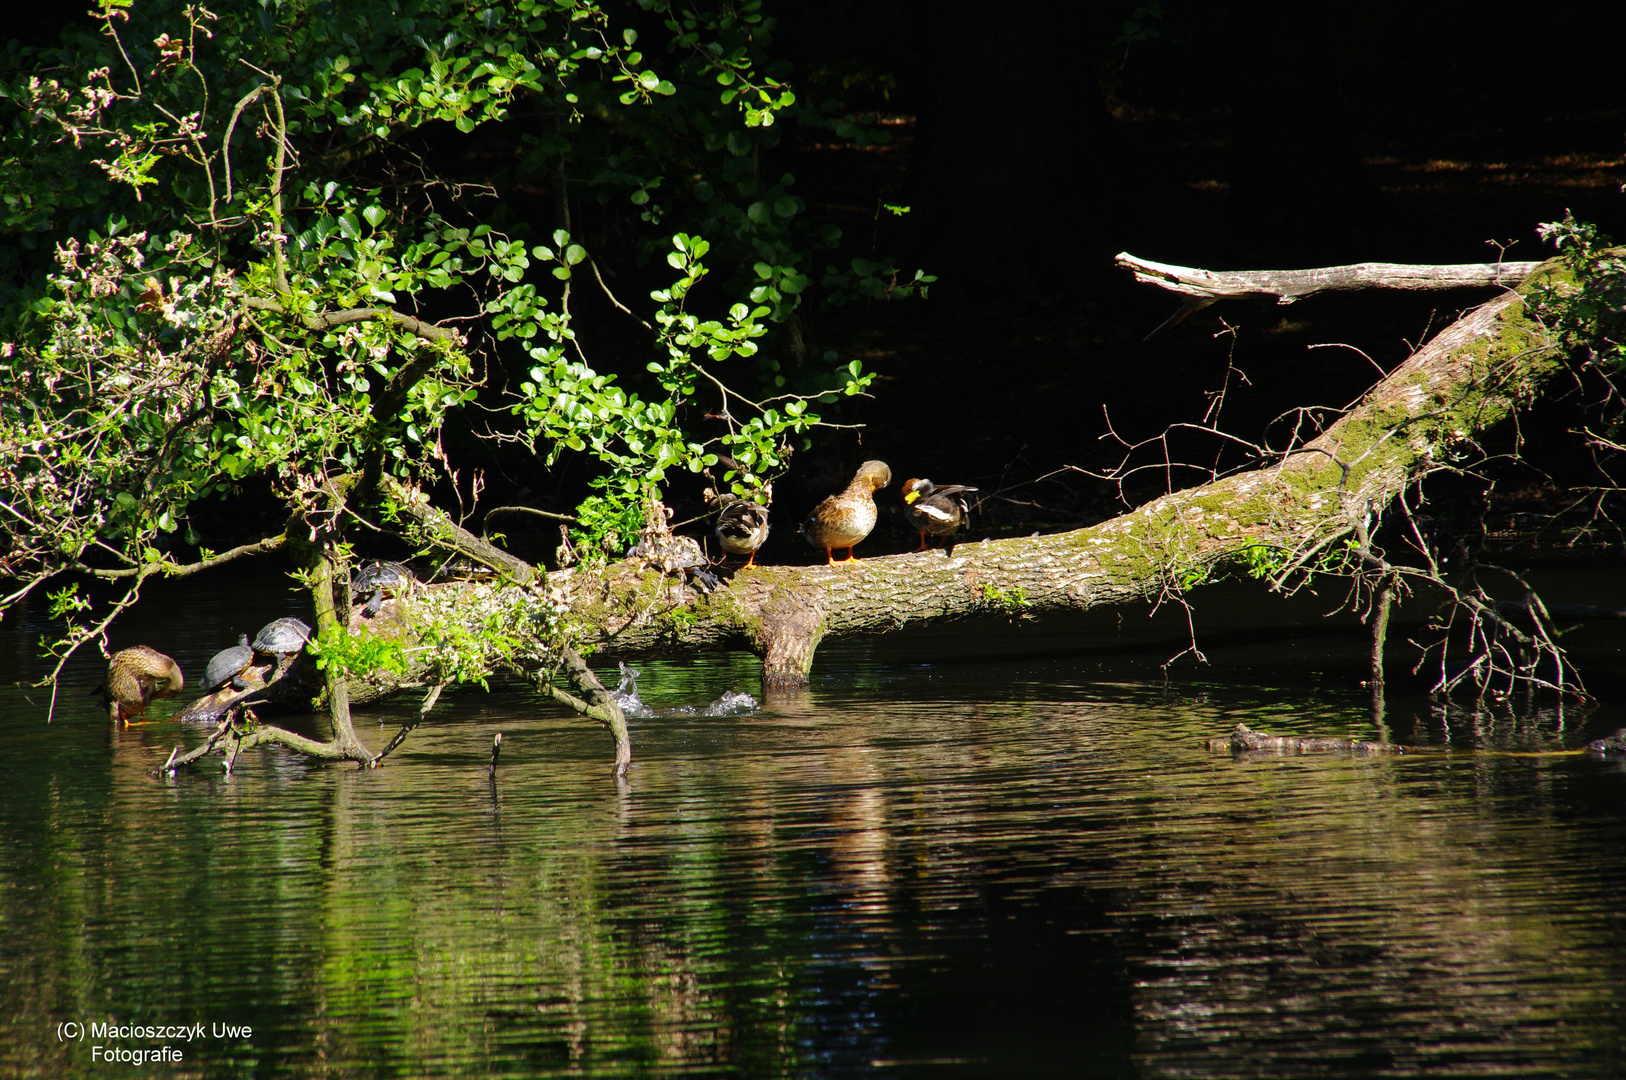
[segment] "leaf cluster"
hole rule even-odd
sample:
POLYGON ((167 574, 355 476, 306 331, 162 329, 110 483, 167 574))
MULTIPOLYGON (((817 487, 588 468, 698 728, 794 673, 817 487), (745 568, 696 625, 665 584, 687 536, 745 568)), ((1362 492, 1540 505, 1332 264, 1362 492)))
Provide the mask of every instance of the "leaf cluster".
POLYGON ((1562 221, 1543 224, 1537 229, 1542 238, 1554 243, 1575 283, 1562 289, 1547 286, 1537 291, 1536 298, 1543 318, 1569 351, 1615 375, 1626 370, 1626 249, 1617 247, 1593 225, 1580 222, 1568 213, 1562 221))
MULTIPOLYGON (((812 293, 813 259, 841 242, 839 230, 811 225, 789 175, 765 176, 761 162, 791 120, 877 138, 856 118, 830 118, 801 102, 767 53, 774 25, 758 0, 683 9, 658 0, 614 8, 587 0, 518 0, 502 5, 372 0, 336 5, 306 0, 219 13, 179 0, 99 0, 96 26, 43 53, 12 49, 0 70, 0 355, 12 374, 0 384, 0 530, 13 589, 0 611, 61 573, 82 573, 122 591, 110 604, 95 584, 63 614, 85 617, 60 656, 99 636, 150 575, 203 569, 228 557, 203 549, 185 569, 174 553, 201 540, 191 526, 198 503, 253 487, 277 494, 297 521, 323 516, 324 544, 343 544, 344 522, 381 488, 332 510, 336 479, 387 473, 417 487, 458 472, 442 441, 447 423, 494 394, 510 423, 492 433, 531 444, 549 466, 569 451, 593 458, 595 492, 579 511, 578 539, 596 551, 632 536, 671 471, 700 472, 726 454, 738 467, 723 478, 741 492, 762 487, 822 421, 815 408, 865 391, 872 376, 832 353, 791 373, 762 347, 812 293), (563 205, 595 203, 636 219, 633 260, 663 261, 673 276, 630 308, 609 292, 603 263, 624 253, 571 233, 568 215, 551 237, 535 237, 440 150, 497 124, 517 134, 508 180, 548 181, 563 205), (570 304, 573 287, 597 287, 648 328, 650 355, 634 379, 594 370, 570 304), (517 350, 529 362, 511 386, 490 379, 517 350), (659 59, 638 43, 665 35, 659 59), (719 263, 727 280, 701 286, 719 263)), ((931 280, 878 256, 821 282, 826 302, 910 296, 931 280)), ((385 499, 372 526, 391 528, 385 499)))

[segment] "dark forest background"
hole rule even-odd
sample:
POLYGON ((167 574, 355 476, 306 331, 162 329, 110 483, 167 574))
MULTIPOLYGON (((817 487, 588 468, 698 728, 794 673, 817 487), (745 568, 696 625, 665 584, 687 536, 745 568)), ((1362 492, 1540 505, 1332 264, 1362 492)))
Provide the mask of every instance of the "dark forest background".
MULTIPOLYGON (((1326 296, 1290 306, 1226 302, 1144 341, 1178 304, 1111 265, 1115 252, 1210 269, 1298 268, 1361 261, 1443 263, 1545 258, 1534 227, 1570 211, 1618 238, 1626 234, 1626 80, 1618 60, 1626 22, 1619 6, 1582 3, 1151 4, 1036 0, 1010 4, 822 2, 772 3, 779 24, 772 50, 800 94, 873 119, 891 143, 859 149, 813 127, 790 128, 770 167, 791 173, 813 219, 840 225, 849 241, 937 275, 928 301, 809 311, 774 346, 788 351, 833 349, 880 373, 873 396, 834 418, 866 425, 858 432, 822 433, 778 485, 768 561, 811 560, 789 525, 871 456, 888 460, 895 475, 977 485, 985 493, 974 536, 1071 526, 1102 519, 1122 508, 1119 488, 1059 467, 1106 468, 1121 457, 1105 417, 1127 438, 1148 438, 1173 422, 1199 420, 1225 382, 1224 426, 1252 439, 1288 408, 1345 405, 1377 376, 1356 352, 1312 345, 1346 342, 1387 369, 1484 293, 1326 296)), ((1511 514, 1553 500, 1580 459, 1562 449, 1569 416, 1563 402, 1542 406, 1526 425, 1531 463, 1499 488, 1511 514)), ((545 477, 531 460, 466 436, 461 450, 483 463, 487 506, 517 501, 568 510, 584 490, 582 469, 545 477)), ((597 327, 606 367, 635 378, 645 348, 603 300, 583 289, 581 314, 597 327)), ((501 176, 514 132, 484 129, 445 148, 464 156, 469 175, 501 176)), ((503 190, 512 211, 542 235, 559 224, 555 191, 503 190)), ((41 6, 13 12, 8 35, 46 45, 73 13, 41 6)), ((576 232, 613 249, 620 211, 573 205, 576 232)), ((906 549, 914 539, 894 507, 866 553, 906 549)), ((222 542, 252 514, 233 506, 208 525, 222 542)), ((668 492, 682 519, 700 510, 698 484, 668 492)), ((511 534, 517 553, 537 558, 557 536, 511 534)), ((1193 460, 1214 461, 1217 448, 1200 440, 1175 447, 1193 460)), ((1125 492, 1131 502, 1159 491, 1159 474, 1125 492)), ((616 286, 637 296, 642 285, 631 270, 616 286)))

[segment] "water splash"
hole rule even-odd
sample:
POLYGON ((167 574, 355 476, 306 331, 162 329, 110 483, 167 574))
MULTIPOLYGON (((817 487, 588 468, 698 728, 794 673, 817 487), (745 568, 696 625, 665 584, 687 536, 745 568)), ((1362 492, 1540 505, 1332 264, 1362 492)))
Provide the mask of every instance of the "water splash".
POLYGON ((731 690, 725 692, 722 696, 703 706, 686 705, 656 710, 644 703, 638 693, 637 678, 640 672, 621 661, 621 682, 610 694, 628 718, 638 718, 696 716, 723 717, 743 715, 755 711, 759 706, 758 700, 748 693, 731 690))
POLYGON ((757 710, 759 703, 751 694, 730 690, 704 708, 704 716, 727 716, 742 715, 757 710))
POLYGON ((620 665, 621 680, 617 688, 611 692, 611 696, 620 707, 624 715, 630 718, 649 717, 656 714, 638 697, 637 678, 640 672, 623 661, 620 665))

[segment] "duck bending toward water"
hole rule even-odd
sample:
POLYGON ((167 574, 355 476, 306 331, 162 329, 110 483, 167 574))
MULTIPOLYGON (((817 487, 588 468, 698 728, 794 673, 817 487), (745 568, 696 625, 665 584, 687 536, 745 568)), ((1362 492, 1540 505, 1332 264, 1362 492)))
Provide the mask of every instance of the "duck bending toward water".
POLYGON ((126 724, 136 722, 154 700, 175 695, 185 687, 185 680, 180 668, 171 657, 145 646, 137 646, 115 653, 109 662, 105 688, 111 718, 116 722, 126 724))
POLYGON ((852 547, 869 535, 877 521, 878 511, 873 498, 874 492, 888 485, 891 479, 890 468, 882 461, 866 461, 861 465, 845 490, 824 500, 813 509, 799 530, 810 545, 827 550, 827 562, 834 564, 833 549, 847 548, 847 562, 854 561, 852 547))

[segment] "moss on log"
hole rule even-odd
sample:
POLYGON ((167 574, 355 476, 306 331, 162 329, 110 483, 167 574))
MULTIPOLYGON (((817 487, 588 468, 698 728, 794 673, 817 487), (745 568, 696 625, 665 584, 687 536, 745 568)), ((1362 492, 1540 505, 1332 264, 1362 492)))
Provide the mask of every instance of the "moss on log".
POLYGON ((1446 329, 1377 384, 1355 408, 1320 436, 1274 464, 1159 498, 1109 522, 1065 533, 959 545, 949 555, 936 551, 873 558, 834 566, 746 568, 736 572, 725 588, 705 597, 670 582, 661 585, 624 567, 602 574, 573 570, 550 575, 550 585, 570 603, 582 644, 615 656, 674 653, 731 645, 749 646, 764 657, 767 685, 804 684, 817 645, 825 639, 889 632, 908 623, 1091 608, 1185 591, 1213 576, 1226 562, 1265 552, 1268 563, 1284 570, 1305 566, 1354 533, 1358 523, 1380 514, 1409 483, 1450 462, 1457 448, 1534 399, 1562 366, 1562 357, 1527 310, 1523 292, 1560 272, 1546 263, 1520 288, 1477 308, 1446 329))
MULTIPOLYGON (((713 593, 701 593, 675 578, 630 562, 595 571, 579 567, 536 577, 526 588, 551 610, 568 610, 562 643, 557 622, 514 662, 517 666, 558 668, 561 643, 605 658, 680 654, 725 647, 751 648, 764 658, 765 686, 805 685, 816 649, 823 640, 888 632, 912 623, 1094 608, 1188 591, 1232 565, 1269 566, 1280 574, 1317 563, 1421 476, 1449 464, 1459 447, 1537 397, 1563 365, 1562 356, 1527 310, 1523 293, 1561 273, 1556 263, 1544 264, 1521 286, 1463 316, 1394 370, 1322 435, 1267 466, 1161 497, 1111 521, 1059 534, 961 544, 947 554, 940 550, 872 558, 828 566, 742 568, 713 593)), ((514 587, 530 575, 522 571, 505 585, 450 583, 432 589, 473 590, 514 587)), ((402 598, 396 625, 410 637, 412 600, 402 598)))

